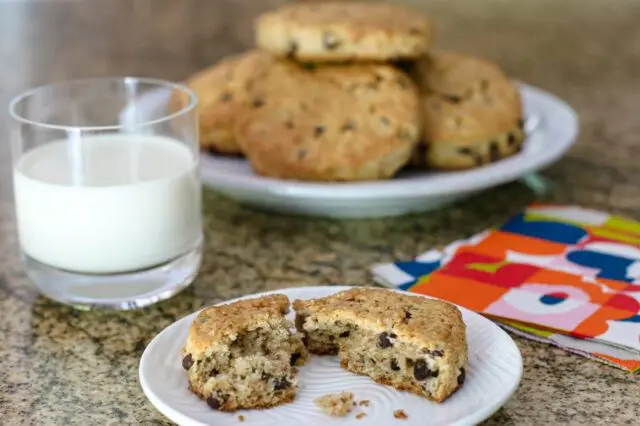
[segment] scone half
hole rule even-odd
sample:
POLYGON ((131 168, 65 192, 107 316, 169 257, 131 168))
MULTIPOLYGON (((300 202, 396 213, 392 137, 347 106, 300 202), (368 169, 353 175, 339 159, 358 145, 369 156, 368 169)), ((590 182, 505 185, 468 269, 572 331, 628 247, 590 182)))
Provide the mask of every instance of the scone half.
POLYGON ((283 295, 271 295, 207 308, 200 312, 190 327, 188 338, 182 354, 182 366, 187 372, 190 389, 207 402, 211 408, 223 411, 232 411, 243 408, 266 408, 292 401, 295 396, 298 381, 296 365, 304 363, 307 352, 299 335, 292 333, 292 325, 285 317, 289 307, 289 299, 283 295))
POLYGON ((454 306, 446 302, 379 289, 356 288, 323 298, 310 300, 295 300, 294 305, 297 314, 296 325, 305 336, 305 342, 310 352, 318 354, 338 354, 343 368, 358 374, 369 376, 378 383, 389 385, 399 390, 409 391, 431 400, 442 402, 464 383, 467 366, 467 348, 465 327, 460 311, 454 306))

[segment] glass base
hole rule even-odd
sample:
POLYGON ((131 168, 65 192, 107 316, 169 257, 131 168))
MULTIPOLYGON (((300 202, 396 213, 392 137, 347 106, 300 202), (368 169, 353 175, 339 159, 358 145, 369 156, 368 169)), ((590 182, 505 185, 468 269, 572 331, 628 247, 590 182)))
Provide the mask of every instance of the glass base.
POLYGON ((126 310, 147 306, 169 298, 189 286, 196 276, 202 257, 202 241, 189 252, 164 264, 143 270, 116 274, 94 275, 61 270, 37 261, 23 253, 23 261, 27 274, 43 295, 58 302, 83 310, 87 310, 103 308, 107 309, 126 310))

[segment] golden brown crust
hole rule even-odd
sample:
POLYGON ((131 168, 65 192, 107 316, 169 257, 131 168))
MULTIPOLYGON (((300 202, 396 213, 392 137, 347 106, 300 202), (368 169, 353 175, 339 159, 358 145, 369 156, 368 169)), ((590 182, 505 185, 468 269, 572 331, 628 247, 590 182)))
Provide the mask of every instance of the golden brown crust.
POLYGON ((276 399, 272 397, 268 399, 263 400, 259 400, 254 404, 245 404, 241 407, 227 403, 225 403, 217 410, 228 412, 234 412, 240 408, 245 409, 266 409, 274 407, 280 405, 293 402, 295 398, 296 393, 296 389, 292 388, 292 389, 282 393, 280 398, 276 399))
POLYGON ((265 13, 256 20, 256 37, 258 46, 275 54, 305 61, 385 60, 404 58, 416 58, 426 53, 431 45, 431 26, 428 18, 418 11, 403 5, 395 4, 352 2, 325 2, 323 3, 300 3, 285 6, 275 11, 265 13))
POLYGON ((251 99, 236 122, 236 137, 256 172, 265 176, 294 179, 335 181, 384 179, 393 176, 408 160, 419 136, 419 119, 417 89, 402 71, 386 65, 356 64, 348 66, 330 65, 307 67, 283 60, 271 67, 250 89, 251 99))
POLYGON ((289 309, 289 300, 286 295, 277 294, 251 299, 241 300, 231 304, 209 307, 201 311, 191 325, 185 351, 192 354, 196 359, 214 343, 221 343, 235 336, 242 331, 254 328, 259 325, 270 322, 284 321, 283 316, 289 309))
POLYGON ((429 55, 417 63, 414 69, 414 74, 420 89, 423 114, 423 134, 425 143, 452 144, 483 144, 499 135, 503 135, 515 128, 522 117, 522 104, 518 89, 496 65, 486 60, 449 52, 437 52, 429 55))
POLYGON ((507 132, 495 136, 490 140, 471 143, 446 141, 442 142, 434 141, 426 145, 422 144, 415 149, 410 163, 415 166, 447 170, 460 170, 472 168, 495 162, 515 154, 520 151, 526 136, 522 128, 516 127, 507 132))
POLYGON ((453 305, 443 301, 414 296, 388 290, 369 288, 353 288, 325 298, 306 300, 295 300, 293 306, 296 312, 311 312, 352 321, 356 323, 366 323, 367 327, 376 329, 382 332, 392 327, 399 339, 413 342, 418 346, 426 346, 433 341, 446 341, 454 351, 466 353, 466 330, 460 311, 453 305))
MULTIPOLYGON (((229 402, 225 402, 216 409, 217 410, 227 412, 232 412, 236 411, 240 408, 245 409, 266 409, 283 404, 292 402, 295 398, 296 392, 296 388, 292 388, 281 393, 279 398, 270 395, 269 397, 262 400, 258 400, 253 404, 245 404, 241 407, 235 404, 229 402)), ((206 400, 205 396, 189 385, 189 389, 201 399, 206 400)))
POLYGON ((247 99, 246 85, 251 83, 273 60, 271 55, 261 51, 254 50, 226 58, 215 65, 201 71, 188 79, 187 84, 196 94, 198 98, 198 110, 200 130, 200 143, 202 148, 224 154, 237 154, 242 153, 233 136, 233 125, 238 109, 247 99))

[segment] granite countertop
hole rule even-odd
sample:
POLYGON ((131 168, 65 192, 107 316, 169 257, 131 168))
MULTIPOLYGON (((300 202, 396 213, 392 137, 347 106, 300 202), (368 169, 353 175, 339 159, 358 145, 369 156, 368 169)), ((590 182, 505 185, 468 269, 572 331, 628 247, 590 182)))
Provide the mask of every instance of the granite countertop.
MULTIPOLYGON (((150 340, 168 324, 206 304, 263 290, 306 285, 372 285, 367 269, 374 262, 406 259, 428 248, 466 236, 500 222, 535 199, 533 193, 520 183, 505 185, 441 211, 402 218, 361 221, 340 221, 286 217, 255 212, 205 190, 206 249, 202 269, 194 285, 173 299, 142 310, 130 312, 78 312, 40 297, 21 270, 15 238, 6 125, 0 123, 6 141, 0 147, 0 424, 169 424, 146 400, 137 381, 138 358, 150 340)), ((475 53, 499 61, 511 75, 557 94, 575 107, 581 116, 581 137, 567 157, 543 172, 554 184, 551 200, 563 203, 574 203, 640 218, 640 167, 636 152, 640 129, 637 112, 640 105, 640 3, 633 0, 610 2, 579 0, 472 1, 412 0, 437 20, 439 46, 475 53)), ((250 22, 257 13, 283 1, 251 0, 130 0, 54 0, 45 2, 0 2, 0 99, 3 105, 14 95, 31 86, 72 77, 129 74, 178 80, 227 54, 239 51, 251 45, 250 22)), ((524 358, 524 380, 516 393, 486 425, 555 424, 637 424, 640 413, 640 386, 632 375, 549 346, 515 338, 524 358)))

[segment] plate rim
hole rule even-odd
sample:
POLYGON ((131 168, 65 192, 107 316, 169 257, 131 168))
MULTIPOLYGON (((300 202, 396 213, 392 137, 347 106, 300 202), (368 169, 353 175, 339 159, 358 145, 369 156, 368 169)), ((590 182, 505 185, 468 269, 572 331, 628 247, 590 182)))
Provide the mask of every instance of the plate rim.
MULTIPOLYGON (((362 286, 350 286, 341 285, 337 286, 312 286, 290 287, 251 294, 227 300, 203 307, 178 319, 158 332, 144 350, 138 365, 138 378, 144 394, 155 408, 170 420, 182 425, 210 426, 210 424, 201 422, 186 415, 160 400, 151 389, 143 373, 143 365, 154 347, 159 344, 161 335, 171 329, 180 327, 185 322, 194 317, 202 310, 210 306, 217 306, 235 302, 235 301, 265 296, 290 291, 319 291, 330 289, 338 292, 362 286)), ((523 375, 523 362, 522 355, 517 345, 511 336, 494 322, 483 316, 471 310, 451 303, 467 314, 478 317, 478 320, 487 322, 506 338, 507 344, 511 345, 517 355, 518 365, 517 377, 513 384, 501 398, 493 404, 483 407, 472 414, 457 420, 453 425, 472 425, 477 424, 487 419, 499 410, 513 395, 520 385, 523 375)), ((441 299, 417 293, 413 293, 397 289, 383 289, 405 294, 439 300, 441 299)))
POLYGON ((541 117, 546 123, 554 123, 553 128, 562 132, 563 138, 554 137, 560 140, 552 149, 544 150, 526 157, 517 155, 480 168, 446 173, 439 177, 427 176, 410 181, 397 180, 333 183, 310 182, 271 178, 217 170, 216 159, 204 152, 200 156, 202 183, 209 188, 227 193, 238 191, 267 194, 278 197, 308 199, 357 200, 376 198, 381 199, 394 199, 424 197, 432 197, 477 191, 508 182, 541 169, 560 159, 576 142, 579 134, 579 118, 577 113, 568 103, 552 93, 528 84, 517 82, 526 109, 526 97, 532 97, 540 103, 554 104, 554 114, 546 114, 541 117), (556 118, 558 112, 565 117, 556 118))

